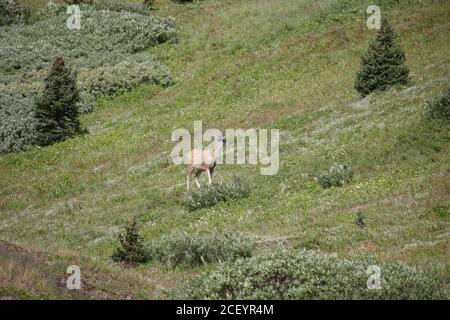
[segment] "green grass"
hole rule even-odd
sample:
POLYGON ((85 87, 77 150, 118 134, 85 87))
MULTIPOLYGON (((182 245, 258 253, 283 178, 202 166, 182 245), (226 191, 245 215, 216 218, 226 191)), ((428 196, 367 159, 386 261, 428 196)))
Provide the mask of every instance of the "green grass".
MULTIPOLYGON (((4 155, 0 159, 0 237, 36 252, 43 251, 62 257, 78 257, 82 272, 96 266, 100 275, 94 284, 109 297, 129 279, 134 284, 122 288, 133 297, 165 298, 164 290, 179 286, 186 276, 212 266, 171 271, 152 263, 129 270, 115 265, 109 258, 121 226, 133 216, 137 216, 147 241, 152 241, 177 229, 197 231, 227 227, 254 238, 261 246, 260 251, 270 250, 275 243, 284 241, 290 246, 337 253, 341 257, 371 256, 386 262, 399 260, 422 269, 440 269, 447 278, 450 221, 435 207, 447 207, 450 202, 450 126, 442 123, 426 124, 421 121, 425 101, 443 92, 449 83, 450 3, 438 0, 382 5, 398 35, 398 41, 406 53, 411 75, 411 84, 359 100, 353 84, 360 56, 375 33, 366 29, 365 10, 370 1, 345 1, 343 6, 334 1, 263 1, 206 0, 184 6, 161 0, 156 2, 157 16, 175 16, 180 34, 180 42, 149 49, 161 62, 170 68, 176 80, 176 85, 165 89, 154 86, 143 86, 118 97, 100 99, 94 112, 83 117, 82 122, 91 133, 47 148, 35 148, 23 153, 4 155), (223 165, 216 168, 215 179, 226 181, 236 174, 249 182, 252 192, 248 198, 218 204, 211 208, 189 212, 184 208, 185 168, 163 161, 174 145, 170 140, 171 130, 182 127, 192 130, 194 120, 201 119, 206 127, 229 128, 277 128, 281 130, 280 169, 276 176, 259 176, 259 167, 223 165), (335 162, 348 162, 355 174, 352 182, 340 188, 321 189, 314 177, 335 162), (366 229, 355 226, 355 218, 359 210, 365 216, 366 229)), ((16 285, 18 292, 28 286, 16 285)))

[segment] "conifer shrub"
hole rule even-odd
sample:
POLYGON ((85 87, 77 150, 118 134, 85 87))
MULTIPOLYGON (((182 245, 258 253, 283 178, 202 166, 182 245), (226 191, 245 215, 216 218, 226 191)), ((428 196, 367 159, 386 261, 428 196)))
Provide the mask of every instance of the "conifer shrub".
POLYGON ((218 265, 215 269, 209 270, 194 276, 176 290, 173 295, 177 299, 256 299, 279 299, 283 300, 314 299, 448 299, 445 280, 400 263, 379 263, 367 260, 352 260, 344 259, 309 251, 299 251, 275 250, 270 253, 246 259, 242 259, 218 265), (369 279, 368 268, 371 264, 380 267, 380 289, 369 289, 367 284, 369 279))
POLYGON ((316 179, 322 188, 340 187, 347 183, 351 182, 353 178, 353 171, 348 165, 344 164, 334 163, 329 169, 324 171, 317 175, 316 179))
POLYGON ((118 238, 119 242, 119 246, 113 251, 112 256, 113 261, 123 263, 127 265, 132 266, 136 265, 140 263, 144 263, 149 260, 149 256, 148 252, 145 248, 143 241, 143 237, 139 234, 139 227, 136 218, 131 219, 125 226, 124 232, 120 234, 118 238))
POLYGON ((188 211, 192 211, 203 208, 208 208, 222 202, 248 197, 250 193, 250 188, 248 184, 238 177, 233 177, 233 180, 229 182, 213 182, 212 184, 202 188, 192 190, 186 199, 186 207, 188 211))
POLYGON ((37 97, 35 109, 36 125, 36 144, 44 146, 49 145, 81 132, 78 107, 79 97, 76 81, 76 77, 73 71, 67 67, 63 57, 56 57, 51 66, 48 74, 44 80, 44 87, 42 93, 37 97))
POLYGON ((427 102, 424 116, 427 119, 440 119, 450 121, 450 87, 447 92, 427 102))
POLYGON ((378 91, 385 90, 396 84, 405 84, 408 82, 409 70, 405 64, 406 59, 403 50, 395 43, 395 33, 385 16, 381 21, 381 27, 376 37, 369 45, 368 51, 361 57, 361 67, 357 74, 356 80, 354 85, 356 89, 363 97, 374 91, 378 91))
POLYGON ((250 257, 252 253, 253 246, 251 240, 233 231, 221 231, 213 229, 208 231, 195 233, 191 233, 184 231, 175 231, 168 235, 164 236, 157 242, 152 245, 150 251, 152 257, 168 267, 174 268, 178 266, 194 266, 209 263, 233 261, 239 258, 250 257))

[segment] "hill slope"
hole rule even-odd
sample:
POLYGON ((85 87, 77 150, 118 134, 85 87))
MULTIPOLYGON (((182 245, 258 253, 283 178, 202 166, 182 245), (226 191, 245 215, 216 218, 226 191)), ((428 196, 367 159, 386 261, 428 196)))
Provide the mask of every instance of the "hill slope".
POLYGON ((230 227, 259 240, 262 252, 282 240, 292 247, 334 252, 343 257, 370 255, 384 261, 401 261, 426 269, 432 266, 448 270, 450 220, 448 214, 437 214, 438 207, 450 208, 450 131, 448 125, 421 123, 424 102, 445 90, 449 85, 450 3, 445 1, 380 1, 397 33, 399 43, 406 53, 411 75, 411 84, 360 99, 352 87, 361 54, 375 33, 367 29, 365 11, 370 1, 256 1, 208 0, 185 6, 157 0, 158 16, 175 16, 180 35, 178 44, 165 44, 149 50, 173 72, 176 84, 166 89, 155 86, 144 86, 113 99, 99 99, 96 110, 81 120, 91 133, 47 148, 35 148, 23 153, 5 155, 0 158, 0 238, 16 243, 31 250, 51 252, 68 260, 75 259, 83 266, 98 266, 104 276, 95 285, 111 293, 129 278, 133 285, 125 289, 131 297, 165 297, 163 288, 174 288, 186 275, 199 271, 187 269, 170 271, 154 263, 129 271, 113 264, 110 259, 119 229, 134 214, 143 226, 143 235, 150 241, 177 229, 197 231, 214 227, 230 227), (252 191, 250 197, 190 213, 184 207, 184 168, 165 162, 173 144, 169 139, 174 128, 193 129, 193 121, 202 119, 204 127, 229 128, 277 128, 281 130, 280 171, 276 176, 259 176, 259 167, 222 165, 217 168, 215 180, 227 180, 236 174, 248 180, 252 191), (315 175, 336 161, 349 163, 355 172, 354 182, 341 188, 322 189, 314 179, 315 175), (354 222, 360 210, 365 217, 367 228, 358 228, 354 222))

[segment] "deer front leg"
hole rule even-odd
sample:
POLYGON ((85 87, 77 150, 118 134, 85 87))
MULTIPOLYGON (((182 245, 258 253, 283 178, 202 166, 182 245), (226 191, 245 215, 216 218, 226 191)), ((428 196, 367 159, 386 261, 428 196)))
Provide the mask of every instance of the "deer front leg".
POLYGON ((211 173, 210 169, 207 169, 208 180, 208 184, 211 185, 212 182, 211 173))
POLYGON ((200 185, 197 174, 194 179, 196 184, 199 189, 200 189, 200 185))
POLYGON ((189 192, 190 180, 190 174, 188 171, 186 182, 187 192, 189 192))
POLYGON ((200 189, 200 184, 198 178, 201 174, 203 172, 199 170, 195 173, 195 175, 194 179, 196 184, 199 189, 200 189))

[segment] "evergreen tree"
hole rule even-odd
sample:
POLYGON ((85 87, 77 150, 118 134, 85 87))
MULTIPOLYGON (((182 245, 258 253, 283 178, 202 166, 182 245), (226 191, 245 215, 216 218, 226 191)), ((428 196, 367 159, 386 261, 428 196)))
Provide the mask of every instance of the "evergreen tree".
POLYGON ((134 265, 138 263, 142 263, 148 261, 148 254, 144 247, 143 242, 143 237, 139 234, 139 230, 136 217, 125 226, 125 232, 119 235, 120 246, 114 250, 112 255, 112 259, 117 262, 123 262, 130 265, 134 265))
POLYGON ((363 97, 376 90, 385 90, 395 84, 406 84, 408 80, 409 71, 405 63, 406 58, 404 53, 401 49, 395 42, 395 33, 387 20, 384 16, 381 21, 381 27, 375 39, 370 44, 367 52, 362 56, 361 63, 361 68, 357 74, 355 84, 355 88, 363 97))
POLYGON ((79 93, 76 84, 76 75, 66 66, 63 57, 57 57, 52 64, 48 74, 44 81, 44 87, 43 91, 36 100, 35 115, 37 122, 36 128, 37 134, 36 143, 43 146, 53 144, 81 131, 80 128, 79 113, 77 103, 79 100, 79 93))

